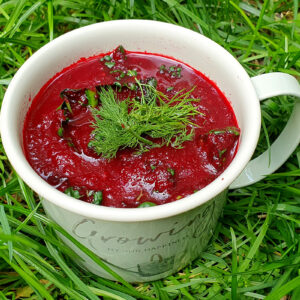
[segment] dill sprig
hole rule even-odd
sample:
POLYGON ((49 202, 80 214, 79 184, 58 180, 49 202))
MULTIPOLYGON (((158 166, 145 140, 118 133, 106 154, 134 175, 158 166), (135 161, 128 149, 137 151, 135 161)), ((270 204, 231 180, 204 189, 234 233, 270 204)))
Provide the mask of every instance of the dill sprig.
POLYGON ((192 140, 195 131, 192 127, 188 130, 187 125, 192 124, 190 117, 201 113, 197 109, 191 102, 200 100, 189 97, 194 89, 187 91, 182 90, 176 93, 170 100, 166 95, 159 91, 151 84, 146 84, 136 80, 137 84, 139 88, 140 96, 130 99, 120 101, 114 91, 111 87, 103 88, 99 91, 99 98, 102 105, 98 108, 91 108, 94 119, 92 137, 89 145, 98 154, 105 158, 114 158, 118 150, 126 148, 136 148, 138 154, 145 152, 152 148, 170 145, 175 148, 182 148, 185 141, 192 140), (159 142, 154 142, 155 139, 160 139, 159 142))

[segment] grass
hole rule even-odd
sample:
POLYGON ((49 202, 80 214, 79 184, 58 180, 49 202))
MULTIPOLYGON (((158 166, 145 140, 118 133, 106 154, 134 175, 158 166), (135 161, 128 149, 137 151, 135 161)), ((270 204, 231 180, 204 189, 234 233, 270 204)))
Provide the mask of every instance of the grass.
MULTIPOLYGON (((252 186, 230 191, 224 211, 210 244, 203 255, 179 272, 159 281, 132 285, 117 277, 117 282, 106 280, 82 270, 71 262, 70 257, 76 255, 56 238, 55 230, 72 240, 70 236, 45 216, 38 198, 22 181, 12 169, 0 144, 0 299, 201 299, 290 299, 295 300, 300 299, 300 169, 300 147, 296 150, 286 163, 274 174, 252 186)), ((217 0, 205 1, 152 0, 148 1, 135 0, 109 1, 52 0, 45 1, 12 0, 0 2, 0 96, 1 102, 9 81, 17 70, 32 53, 54 38, 70 30, 93 23, 115 19, 137 18, 158 20, 181 25, 201 33, 216 41, 235 56, 251 76, 269 72, 280 71, 300 77, 300 25, 299 2, 278 0, 221 1, 217 0)), ((282 129, 291 111, 294 99, 290 97, 278 97, 262 102, 263 128, 255 156, 267 148, 269 139, 271 143, 282 129)), ((87 249, 78 243, 78 247, 99 264, 105 266, 87 249)))

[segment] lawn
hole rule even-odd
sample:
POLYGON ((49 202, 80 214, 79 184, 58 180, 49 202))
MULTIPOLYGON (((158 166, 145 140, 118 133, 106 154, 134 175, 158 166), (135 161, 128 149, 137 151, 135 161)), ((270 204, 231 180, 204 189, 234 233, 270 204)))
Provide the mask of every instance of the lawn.
MULTIPOLYGON (((12 168, 0 144, 0 299, 196 299, 289 299, 300 300, 300 147, 298 147, 284 165, 274 174, 251 186, 230 191, 224 211, 209 245, 201 256, 176 274, 155 282, 130 284, 118 277, 116 282, 98 277, 77 267, 71 260, 72 252, 56 236, 55 229, 70 239, 68 234, 46 217, 36 194, 26 186, 12 168)), ((0 102, 2 100, 7 87, 14 74, 33 53, 46 43, 70 30, 98 22, 119 19, 152 19, 180 25, 200 33, 212 39, 229 51, 243 66, 250 76, 271 72, 284 72, 300 78, 300 21, 299 4, 297 0, 244 0, 210 0, 181 1, 175 0, 125 0, 119 1, 41 0, 37 1, 21 0, 0 1, 0 60, 0 102)), ((262 129, 255 156, 263 152, 276 138, 286 123, 296 98, 283 96, 266 100, 261 104, 262 114, 262 129)), ((79 244, 79 248, 88 253, 88 249, 79 244)), ((99 259, 91 255, 94 260, 99 259)))

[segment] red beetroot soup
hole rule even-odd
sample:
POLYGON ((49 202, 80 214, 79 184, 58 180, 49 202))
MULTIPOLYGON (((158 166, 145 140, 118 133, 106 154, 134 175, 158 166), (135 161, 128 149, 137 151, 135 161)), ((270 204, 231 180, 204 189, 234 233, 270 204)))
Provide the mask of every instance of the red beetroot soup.
MULTIPOLYGON (((199 72, 184 63, 162 55, 125 51, 121 46, 112 52, 81 60, 63 70, 46 83, 34 99, 25 121, 23 133, 25 154, 32 167, 43 179, 59 190, 84 201, 114 207, 139 207, 142 203, 158 205, 178 200, 201 189, 218 177, 231 162, 237 150, 239 137, 238 125, 232 109, 228 101, 216 85, 199 72), (127 113, 134 109, 130 101, 136 101, 139 105, 144 94, 149 96, 150 90, 163 95, 165 103, 171 102, 172 97, 177 99, 173 104, 169 104, 168 109, 180 102, 180 95, 195 109, 189 117, 189 121, 182 130, 189 136, 180 146, 174 147, 174 142, 178 134, 169 139, 169 143, 164 142, 163 138, 155 138, 143 135, 139 138, 148 140, 141 152, 141 147, 120 147, 114 156, 108 157, 98 152, 91 144, 94 137, 97 117, 92 112, 104 108, 101 93, 105 90, 113 91, 117 104, 128 102, 127 113), (149 147, 150 144, 160 145, 160 147, 149 147)), ((127 129, 123 123, 119 129, 127 129)), ((155 106, 160 106, 155 97, 155 106)))

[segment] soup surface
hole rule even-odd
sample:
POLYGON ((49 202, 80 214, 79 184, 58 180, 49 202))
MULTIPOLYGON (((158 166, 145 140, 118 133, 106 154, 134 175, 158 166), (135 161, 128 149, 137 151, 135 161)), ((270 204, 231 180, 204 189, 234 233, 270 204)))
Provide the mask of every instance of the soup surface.
MULTIPOLYGON (((112 52, 81 60, 63 70, 46 83, 34 99, 25 121, 23 133, 24 150, 27 158, 33 169, 47 182, 61 191, 84 201, 114 207, 134 207, 163 204, 180 199, 201 189, 218 177, 231 162, 238 146, 239 132, 237 122, 230 104, 220 90, 200 72, 181 62, 161 55, 125 51, 121 46, 112 52), (152 93, 155 109, 165 105, 168 111, 183 99, 189 107, 188 122, 182 123, 182 134, 177 132, 167 141, 160 137, 142 135, 137 138, 145 142, 144 146, 139 145, 132 148, 125 145, 106 153, 97 150, 95 139, 97 125, 97 120, 102 120, 102 116, 97 115, 97 111, 105 108, 102 99, 105 95, 105 91, 110 91, 115 98, 114 104, 127 103, 127 113, 135 111, 132 100, 137 107, 146 96, 152 93), (163 100, 159 103, 159 95, 163 100)), ((107 142, 106 147, 112 146, 120 141, 111 133, 111 140, 107 142)), ((127 125, 121 122, 117 130, 127 130, 127 125)), ((182 112, 182 106, 175 107, 178 112, 182 112)), ((163 129, 163 124, 158 124, 163 129)), ((136 131, 131 134, 136 135, 136 131)))

